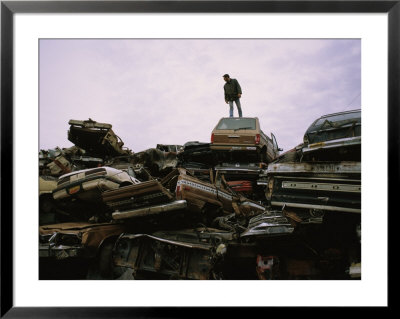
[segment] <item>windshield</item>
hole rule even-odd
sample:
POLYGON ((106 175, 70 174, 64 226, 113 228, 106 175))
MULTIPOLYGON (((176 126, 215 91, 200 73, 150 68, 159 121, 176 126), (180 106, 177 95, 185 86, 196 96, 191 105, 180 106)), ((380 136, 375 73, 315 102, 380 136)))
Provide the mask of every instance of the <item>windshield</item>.
POLYGON ((324 117, 317 120, 313 125, 314 126, 319 126, 323 124, 324 124, 325 121, 328 121, 334 123, 351 120, 361 119, 361 112, 353 112, 355 113, 340 114, 324 117))
POLYGON ((256 128, 256 120, 253 118, 223 118, 225 119, 221 119, 221 120, 217 126, 217 129, 222 130, 231 130, 246 129, 255 130, 256 128))

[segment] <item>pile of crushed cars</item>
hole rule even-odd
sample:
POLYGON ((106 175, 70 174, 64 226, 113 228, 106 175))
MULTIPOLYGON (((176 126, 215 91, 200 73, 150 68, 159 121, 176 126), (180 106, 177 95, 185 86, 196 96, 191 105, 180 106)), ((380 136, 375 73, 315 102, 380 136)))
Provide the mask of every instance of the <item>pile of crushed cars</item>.
POLYGON ((74 147, 39 151, 39 279, 290 279, 361 279, 361 111, 356 110, 322 116, 313 123, 305 133, 303 143, 282 154, 274 135, 268 136, 261 130, 258 118, 222 118, 212 132, 210 143, 190 141, 183 145, 161 145, 136 153, 124 147, 122 140, 114 133, 110 124, 87 121, 69 120, 68 139, 74 147))

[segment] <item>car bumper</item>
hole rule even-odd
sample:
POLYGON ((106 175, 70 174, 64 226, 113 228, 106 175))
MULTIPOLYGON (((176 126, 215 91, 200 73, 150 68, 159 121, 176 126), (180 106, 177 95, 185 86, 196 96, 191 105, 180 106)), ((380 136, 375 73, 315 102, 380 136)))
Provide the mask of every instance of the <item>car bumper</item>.
POLYGON ((211 150, 231 151, 256 151, 260 148, 258 146, 252 145, 220 145, 212 144, 210 147, 211 150))
POLYGON ((67 186, 54 191, 53 194, 53 199, 57 200, 70 197, 75 194, 77 195, 87 191, 91 191, 92 190, 97 192, 100 194, 100 190, 110 190, 118 188, 119 184, 117 182, 104 178, 99 179, 94 179, 86 181, 82 181, 81 183, 67 186))
POLYGON ((357 137, 346 138, 328 141, 312 143, 307 146, 303 147, 302 152, 305 153, 311 152, 323 149, 329 149, 343 147, 353 147, 360 146, 361 144, 361 136, 357 136, 357 137))
POLYGON ((46 258, 60 260, 72 258, 87 257, 88 253, 84 246, 69 246, 63 245, 55 246, 51 246, 48 244, 39 244, 39 258, 46 258))

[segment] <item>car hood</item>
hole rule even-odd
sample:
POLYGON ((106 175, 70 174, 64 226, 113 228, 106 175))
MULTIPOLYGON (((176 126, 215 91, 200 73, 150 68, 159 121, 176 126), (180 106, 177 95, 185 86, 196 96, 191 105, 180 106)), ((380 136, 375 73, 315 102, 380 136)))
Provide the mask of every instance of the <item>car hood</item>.
POLYGON ((49 232, 64 231, 72 231, 70 232, 86 230, 92 228, 110 226, 117 226, 120 224, 110 223, 95 223, 97 224, 86 222, 73 222, 69 223, 65 223, 55 224, 40 226, 40 231, 45 233, 49 232))

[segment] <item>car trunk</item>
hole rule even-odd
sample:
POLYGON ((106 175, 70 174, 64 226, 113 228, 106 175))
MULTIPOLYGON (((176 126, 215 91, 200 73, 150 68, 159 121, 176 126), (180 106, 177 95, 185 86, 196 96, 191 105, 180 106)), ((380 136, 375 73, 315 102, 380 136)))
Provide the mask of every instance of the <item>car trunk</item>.
POLYGON ((221 144, 227 144, 232 145, 237 144, 239 145, 244 144, 251 145, 255 145, 255 139, 256 131, 252 130, 251 131, 247 130, 218 130, 218 133, 214 133, 214 138, 213 143, 214 145, 221 144))

